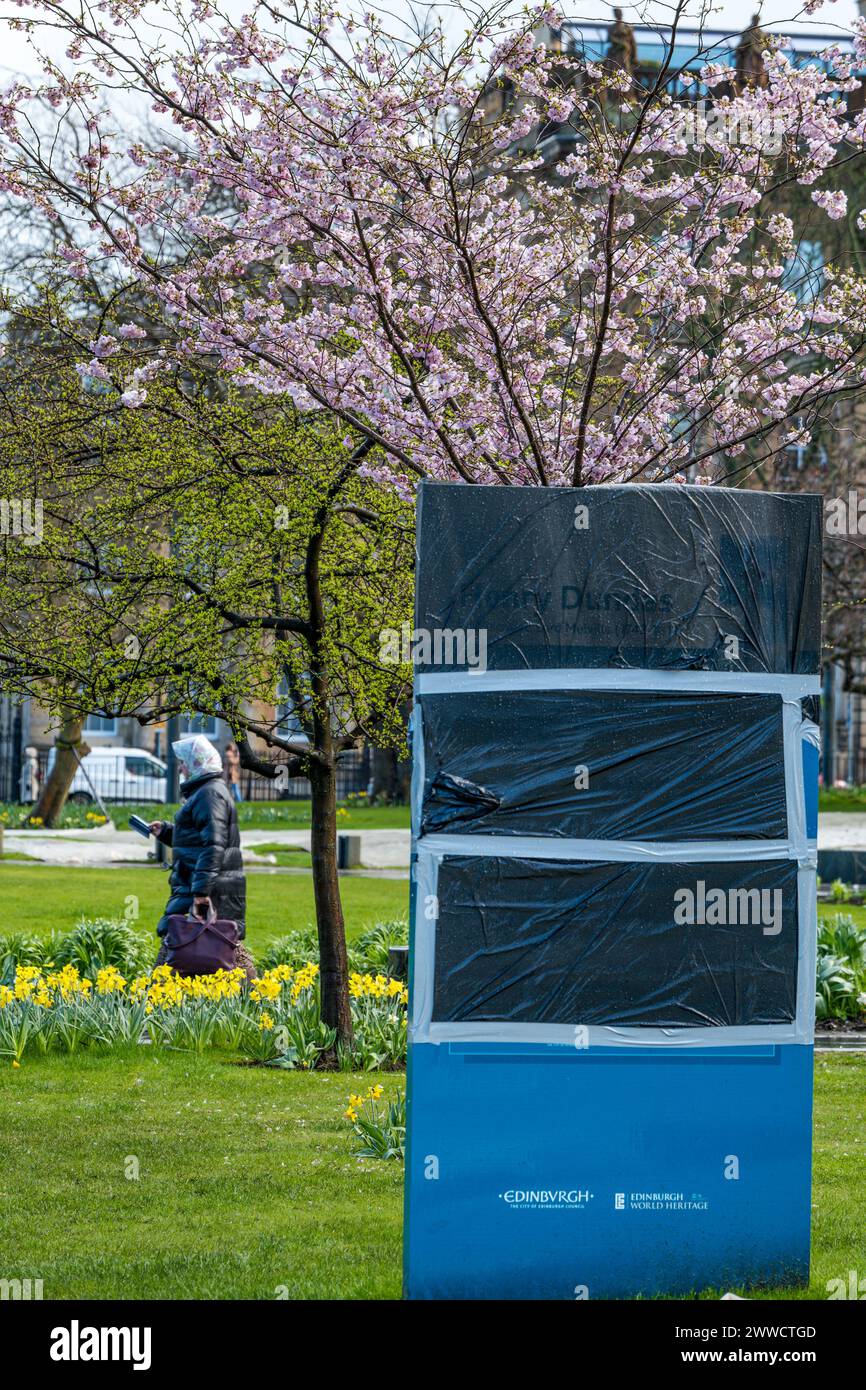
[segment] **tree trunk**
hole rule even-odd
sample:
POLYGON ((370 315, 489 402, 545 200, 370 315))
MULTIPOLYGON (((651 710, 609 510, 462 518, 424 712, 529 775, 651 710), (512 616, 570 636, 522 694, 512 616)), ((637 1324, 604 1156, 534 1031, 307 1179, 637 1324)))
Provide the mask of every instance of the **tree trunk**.
POLYGON ((56 755, 53 767, 41 791, 37 802, 28 816, 29 821, 39 817, 47 828, 54 828, 58 823, 67 799, 68 793, 78 767, 78 757, 83 758, 91 749, 82 741, 82 718, 65 708, 62 712, 62 724, 55 738, 56 755))
POLYGON ((338 1042, 346 1047, 352 1042, 352 1020, 348 984, 348 964, 344 921, 337 870, 336 765, 311 762, 309 774, 311 790, 311 858, 320 958, 321 1017, 328 1026, 336 1029, 338 1042))
POLYGON ((320 959, 321 1016, 326 1025, 336 1030, 338 1044, 348 1048, 352 1041, 352 1020, 349 995, 347 949, 337 867, 336 769, 337 757, 332 728, 332 705, 328 669, 326 633, 326 610, 320 572, 320 557, 329 509, 339 490, 340 483, 329 489, 329 501, 318 509, 305 557, 305 584, 309 613, 307 633, 310 661, 312 747, 317 754, 307 760, 311 792, 311 857, 320 959))

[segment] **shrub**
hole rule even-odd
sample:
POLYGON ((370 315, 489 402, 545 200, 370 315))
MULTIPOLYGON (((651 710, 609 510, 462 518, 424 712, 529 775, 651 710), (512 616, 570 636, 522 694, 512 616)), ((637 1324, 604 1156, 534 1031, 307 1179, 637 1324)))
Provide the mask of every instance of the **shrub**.
POLYGON ((317 960, 319 953, 317 931, 312 925, 302 930, 294 930, 273 940, 257 960, 261 971, 270 971, 282 965, 297 969, 312 960, 317 960))
POLYGON ((13 981, 18 967, 41 966, 47 959, 47 950, 50 940, 42 937, 24 932, 16 932, 0 937, 0 983, 9 984, 13 981))
POLYGON ((837 913, 831 918, 824 919, 819 922, 818 944, 820 952, 836 956, 851 967, 854 972, 858 974, 866 968, 866 930, 858 926, 850 914, 837 913))
MULTIPOLYGON (((408 944, 408 922, 404 917, 378 923, 363 933, 356 941, 348 943, 349 970, 358 973, 383 972, 388 968, 390 946, 408 944)), ((315 927, 308 926, 304 929, 295 930, 273 940, 259 958, 258 963, 262 970, 271 970, 280 965, 287 965, 296 970, 308 961, 317 961, 319 957, 318 939, 315 927)))
POLYGON ((47 958, 57 966, 74 966, 83 977, 95 978, 99 971, 108 967, 115 967, 124 977, 145 973, 152 965, 155 954, 154 942, 149 934, 136 931, 126 919, 84 919, 69 933, 53 933, 49 941, 47 958))
POLYGON ((354 967, 363 971, 387 970, 389 962, 389 951, 391 946, 406 946, 408 942, 408 920, 404 918, 396 918, 389 921, 378 923, 366 931, 352 944, 351 953, 354 967))
POLYGON ((821 953, 818 958, 816 990, 816 1019, 842 1019, 854 1015, 859 1009, 856 990, 856 977, 851 967, 837 957, 829 953, 821 953))

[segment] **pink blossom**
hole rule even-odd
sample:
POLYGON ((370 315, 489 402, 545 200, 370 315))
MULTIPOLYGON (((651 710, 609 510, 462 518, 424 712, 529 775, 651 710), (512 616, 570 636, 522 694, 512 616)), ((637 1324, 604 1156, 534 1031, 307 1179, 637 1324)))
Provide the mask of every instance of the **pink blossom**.
MULTIPOLYGON (((716 118, 688 120, 666 92, 636 94, 627 80, 577 53, 550 53, 538 42, 539 13, 467 18, 467 33, 436 27, 421 40, 394 47, 377 15, 345 17, 302 0, 289 11, 253 0, 240 11, 167 0, 158 46, 152 48, 142 0, 113 0, 106 20, 50 0, 22 0, 38 44, 41 20, 60 28, 73 58, 71 73, 48 61, 43 87, 12 84, 0 103, 1 187, 75 229, 80 244, 60 252, 74 276, 96 267, 160 304, 166 337, 159 353, 144 355, 120 399, 136 409, 157 372, 206 356, 239 384, 331 417, 347 450, 366 440, 373 448, 359 468, 405 494, 420 477, 528 484, 715 476, 727 459, 778 441, 810 407, 863 388, 866 281, 853 266, 837 278, 828 262, 820 298, 805 305, 789 282, 796 229, 774 199, 780 164, 835 221, 847 214, 834 169, 842 154, 866 148, 866 114, 847 120, 840 95, 852 90, 851 64, 841 55, 800 68, 782 50, 766 53, 767 86, 726 97, 731 69, 711 60, 700 71, 716 118), (32 157, 32 121, 56 100, 80 114, 83 157, 73 172, 32 157), (117 89, 143 90, 161 120, 133 144, 114 113, 117 89), (550 124, 567 121, 593 138, 558 145, 550 124)), ((129 322, 96 343, 85 375, 111 380, 101 359, 148 334, 129 322)), ((856 61, 866 63, 866 24, 857 21, 856 61)))
POLYGON ((823 209, 832 220, 839 220, 844 217, 847 211, 847 196, 844 191, 814 190, 810 196, 814 203, 823 209))

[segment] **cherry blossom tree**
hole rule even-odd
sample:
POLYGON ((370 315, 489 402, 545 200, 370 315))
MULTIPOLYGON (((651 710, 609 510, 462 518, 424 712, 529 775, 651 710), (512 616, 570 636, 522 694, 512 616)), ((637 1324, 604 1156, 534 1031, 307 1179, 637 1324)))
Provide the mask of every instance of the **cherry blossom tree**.
MULTIPOLYGON (((823 216, 839 219, 847 209, 833 171, 863 154, 866 114, 848 119, 844 102, 866 53, 866 27, 858 21, 853 58, 829 51, 826 66, 798 67, 768 39, 766 86, 731 95, 734 74, 708 51, 700 79, 709 107, 673 97, 675 42, 686 0, 673 8, 668 55, 650 88, 638 88, 628 74, 540 44, 539 25, 558 25, 556 14, 468 8, 462 34, 435 20, 422 33, 392 32, 377 14, 352 19, 321 3, 255 0, 241 18, 205 0, 168 0, 157 8, 136 0, 97 4, 23 0, 19 20, 38 47, 43 29, 59 29, 69 43, 64 61, 44 60, 44 80, 11 85, 2 106, 4 185, 11 196, 78 219, 80 237, 64 250, 71 274, 83 275, 94 257, 116 261, 155 290, 177 322, 182 353, 215 355, 239 381, 265 391, 291 393, 302 409, 327 409, 372 450, 358 466, 408 491, 420 475, 474 482, 560 484, 729 474, 805 435, 835 397, 863 389, 866 281, 852 269, 825 266, 823 296, 806 307, 785 281, 796 232, 782 208, 785 187, 804 186, 823 216), (131 141, 118 114, 118 91, 135 91, 165 124, 166 137, 131 141), (34 103, 47 103, 79 132, 77 167, 57 167, 51 137, 33 116, 34 103), (551 165, 545 154, 551 131, 567 132, 566 152, 551 165), (214 188, 225 194, 221 212, 212 211, 214 188)), ((158 360, 133 371, 123 398, 131 409, 143 401, 158 360)), ((90 371, 98 373, 105 346, 96 343, 90 371)))

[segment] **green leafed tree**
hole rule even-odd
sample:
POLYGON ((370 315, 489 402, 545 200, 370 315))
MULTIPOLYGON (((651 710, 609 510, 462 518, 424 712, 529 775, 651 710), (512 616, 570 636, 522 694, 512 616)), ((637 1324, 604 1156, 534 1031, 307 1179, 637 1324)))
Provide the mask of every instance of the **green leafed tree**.
POLYGON ((9 348, 0 365, 0 497, 25 501, 38 519, 37 534, 4 536, 0 569, 0 687, 7 692, 33 695, 67 721, 83 711, 155 722, 180 712, 214 715, 231 726, 245 767, 283 782, 294 776, 308 777, 312 802, 312 869, 319 939, 323 1018, 344 1044, 351 1036, 345 938, 336 859, 337 767, 341 754, 367 739, 399 745, 410 671, 383 658, 382 630, 398 628, 411 612, 413 545, 411 506, 367 475, 369 444, 354 441, 325 414, 299 417, 290 399, 240 390, 211 368, 159 376, 149 385, 146 404, 132 411, 121 403, 123 384, 153 349, 159 335, 142 314, 141 338, 119 336, 117 322, 130 322, 130 306, 95 323, 49 293, 37 303, 5 305, 12 318, 9 348), (99 375, 80 374, 95 336, 104 344, 99 375))

